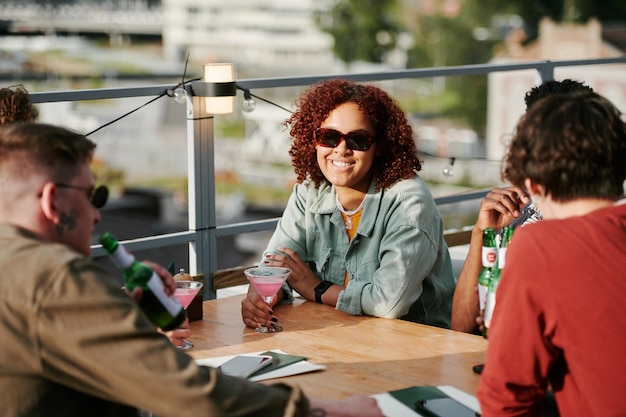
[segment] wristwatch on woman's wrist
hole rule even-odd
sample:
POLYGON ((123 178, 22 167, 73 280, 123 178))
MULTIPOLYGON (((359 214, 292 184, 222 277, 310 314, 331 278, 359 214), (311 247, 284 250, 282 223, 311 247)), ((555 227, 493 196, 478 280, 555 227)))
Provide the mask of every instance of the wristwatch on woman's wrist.
POLYGON ((315 299, 316 303, 324 304, 323 303, 321 297, 326 291, 327 289, 333 285, 333 283, 332 282, 323 280, 321 283, 316 286, 314 290, 315 294, 315 299))

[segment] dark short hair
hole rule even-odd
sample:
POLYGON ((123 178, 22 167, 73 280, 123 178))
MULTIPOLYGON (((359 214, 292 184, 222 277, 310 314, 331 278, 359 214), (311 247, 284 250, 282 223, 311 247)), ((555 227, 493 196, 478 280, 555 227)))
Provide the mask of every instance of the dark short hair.
POLYGON ((318 187, 328 181, 324 176, 317 162, 314 138, 314 132, 335 108, 347 102, 355 103, 372 124, 375 130, 375 138, 377 145, 377 152, 372 167, 377 189, 381 189, 389 187, 401 179, 411 178, 417 171, 421 170, 421 163, 418 157, 413 129, 409 123, 405 113, 393 99, 383 90, 375 86, 359 84, 350 81, 336 79, 317 83, 308 89, 296 102, 298 108, 284 123, 287 127, 291 126, 290 132, 293 142, 289 152, 298 182, 310 180, 318 187))
POLYGON ((593 92, 593 89, 581 82, 570 79, 565 79, 561 81, 553 80, 546 81, 539 85, 534 87, 526 93, 524 99, 527 110, 532 105, 541 99, 550 96, 558 94, 564 94, 579 91, 593 92))
POLYGON ((534 104, 520 120, 504 161, 503 177, 514 185, 523 186, 526 178, 544 186, 546 192, 554 201, 565 202, 580 198, 596 198, 616 200, 623 196, 623 184, 626 177, 626 125, 622 119, 620 111, 605 98, 595 93, 586 91, 579 91, 574 93, 554 95, 543 99, 534 104))
MULTIPOLYGON (((62 180, 70 178, 76 174, 81 164, 90 162, 96 145, 83 135, 59 126, 37 123, 28 123, 15 123, 0 127, 0 171, 5 172, 3 168, 10 166, 13 171, 18 170, 24 175, 30 175, 34 172, 47 172, 53 179, 62 180)), ((17 176, 16 172, 11 173, 17 176)))

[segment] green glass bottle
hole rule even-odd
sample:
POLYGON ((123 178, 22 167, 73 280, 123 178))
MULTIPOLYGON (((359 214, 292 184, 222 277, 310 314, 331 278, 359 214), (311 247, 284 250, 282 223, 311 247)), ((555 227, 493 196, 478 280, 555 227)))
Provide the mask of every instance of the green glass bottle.
POLYGON ((483 232, 482 255, 482 268, 478 278, 479 306, 480 310, 484 310, 486 305, 486 297, 491 276, 496 265, 497 259, 496 232, 494 228, 486 228, 483 232))
POLYGON ((490 327, 494 309, 496 304, 496 292, 498 287, 501 280, 501 270, 495 267, 489 283, 486 299, 486 304, 484 316, 484 321, 485 331, 484 335, 486 336, 487 330, 490 327))
POLYGON ((500 243, 498 248, 497 263, 497 268, 493 268, 493 272, 488 286, 484 319, 485 330, 483 335, 487 337, 488 328, 490 327, 496 302, 496 294, 506 262, 506 253, 512 238, 514 228, 506 226, 502 229, 500 243))
POLYGON ((501 242, 498 251, 497 261, 498 263, 498 269, 502 270, 505 266, 506 257, 506 253, 512 238, 513 234, 513 228, 509 226, 505 226, 502 230, 501 235, 501 242))
POLYGON ((180 326, 186 317, 186 312, 178 300, 173 296, 168 296, 165 292, 161 278, 148 266, 136 260, 134 256, 130 253, 109 233, 104 233, 100 238, 100 242, 109 255, 116 266, 123 271, 125 285, 128 290, 132 290, 137 287, 142 288, 142 295, 139 306, 155 325, 165 331, 174 329, 180 326))

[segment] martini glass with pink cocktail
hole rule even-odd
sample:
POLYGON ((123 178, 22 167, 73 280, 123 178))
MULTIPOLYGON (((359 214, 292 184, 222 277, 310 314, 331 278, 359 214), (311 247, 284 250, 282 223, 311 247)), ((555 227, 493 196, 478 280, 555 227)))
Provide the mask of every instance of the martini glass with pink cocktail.
MULTIPOLYGON (((203 284, 199 282, 190 280, 177 280, 176 285, 177 287, 174 295, 180 302, 185 310, 190 305, 194 298, 199 292, 203 284)), ((193 343, 183 338, 183 345, 177 347, 183 350, 187 350, 193 347, 193 343)))
MULTIPOLYGON (((289 268, 264 266, 262 267, 251 268, 244 271, 249 281, 263 298, 265 302, 271 305, 273 298, 286 280, 291 272, 289 268)), ((276 325, 271 328, 265 327, 257 327, 255 331, 265 333, 272 332, 278 332, 283 330, 281 326, 276 325)))

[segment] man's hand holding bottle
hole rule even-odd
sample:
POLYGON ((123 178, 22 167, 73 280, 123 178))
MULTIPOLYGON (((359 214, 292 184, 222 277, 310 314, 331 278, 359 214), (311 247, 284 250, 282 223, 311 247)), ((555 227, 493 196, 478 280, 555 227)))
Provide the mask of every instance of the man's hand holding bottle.
MULTIPOLYGON (((155 271, 155 272, 162 280, 165 292, 169 296, 173 295, 176 289, 176 284, 174 279, 167 269, 158 264, 148 261, 143 261, 143 263, 147 265, 155 271)), ((170 340, 173 345, 178 347, 183 345, 183 339, 191 337, 191 331, 189 327, 189 321, 187 317, 184 322, 176 329, 168 331, 158 330, 162 333, 170 340)), ((137 287, 127 293, 138 303, 141 299, 143 292, 140 287, 137 287)))

